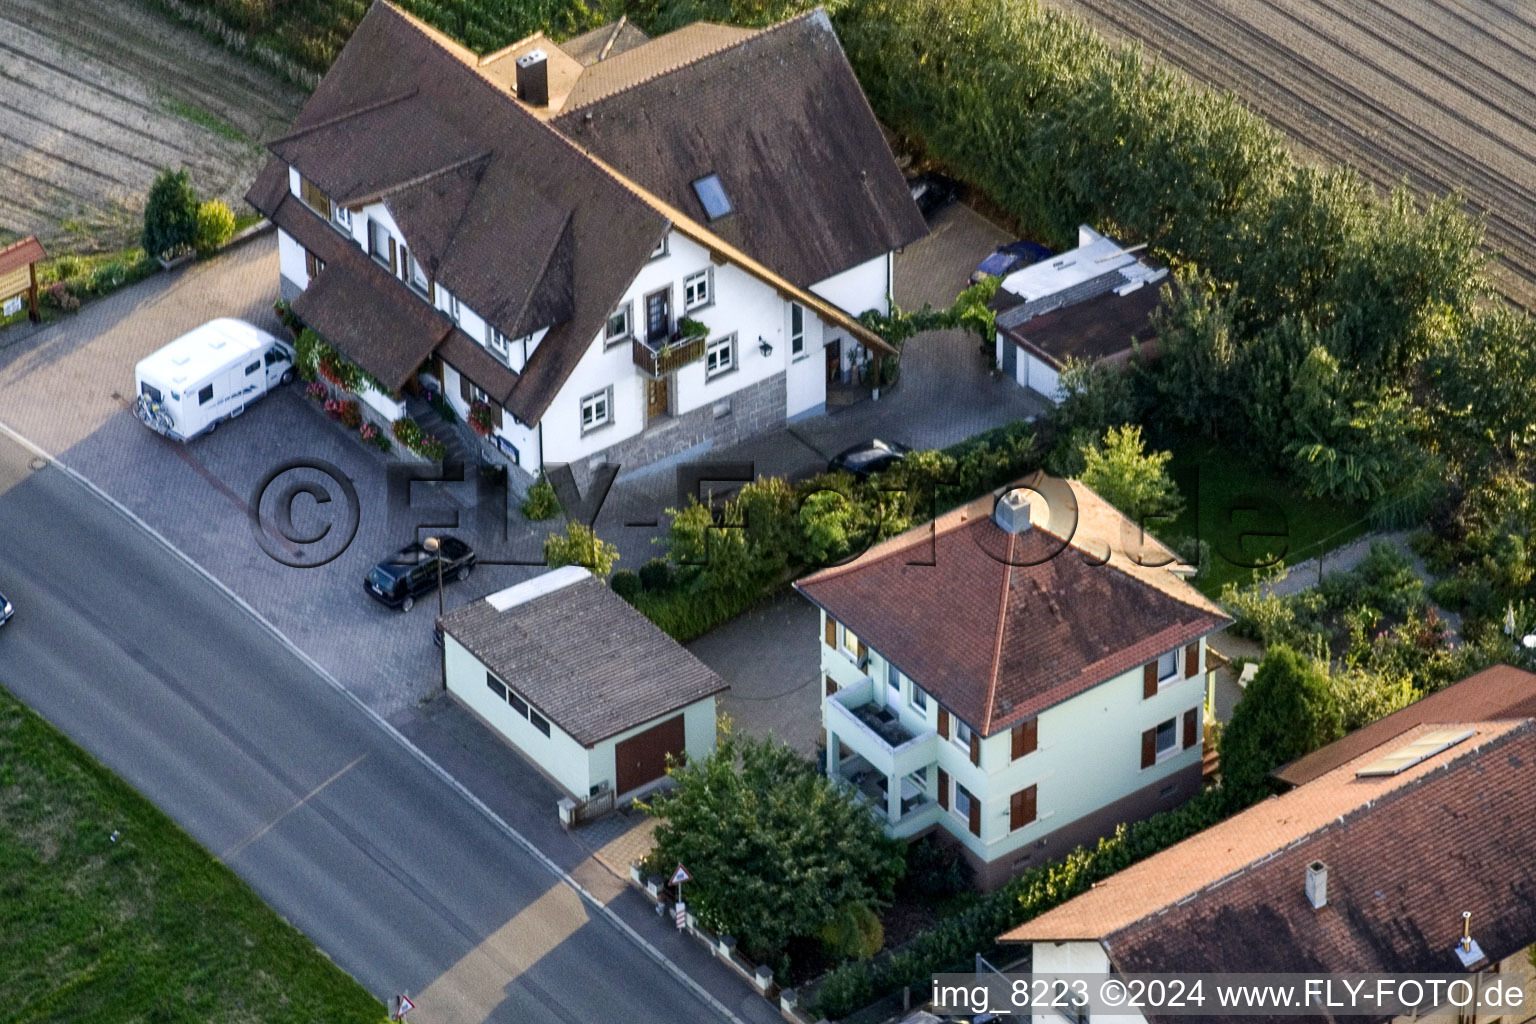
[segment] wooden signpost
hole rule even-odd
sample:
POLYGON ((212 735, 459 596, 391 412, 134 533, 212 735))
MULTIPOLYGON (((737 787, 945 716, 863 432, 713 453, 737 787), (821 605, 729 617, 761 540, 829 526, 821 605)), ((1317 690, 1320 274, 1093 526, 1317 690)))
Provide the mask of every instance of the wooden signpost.
POLYGON ((25 300, 30 321, 39 321, 36 263, 47 256, 37 237, 30 235, 0 249, 0 316, 10 316, 20 312, 21 300, 25 300))

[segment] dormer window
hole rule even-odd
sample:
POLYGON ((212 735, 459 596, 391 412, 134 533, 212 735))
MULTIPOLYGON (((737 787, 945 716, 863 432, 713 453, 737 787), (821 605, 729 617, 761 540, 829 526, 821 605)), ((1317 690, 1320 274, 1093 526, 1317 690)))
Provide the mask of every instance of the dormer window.
POLYGON ((350 235, 352 230, 352 218, 351 211, 344 206, 338 204, 333 206, 332 215, 332 221, 335 226, 343 230, 346 234, 350 235))
POLYGON ((508 356, 508 338, 487 322, 486 329, 486 344, 489 349, 505 360, 508 356))
POLYGON ((693 182, 692 186, 709 220, 713 221, 729 215, 734 209, 717 174, 709 174, 693 182))
POLYGON ((410 286, 423 294, 430 293, 430 281, 424 268, 414 255, 407 254, 407 282, 410 286))

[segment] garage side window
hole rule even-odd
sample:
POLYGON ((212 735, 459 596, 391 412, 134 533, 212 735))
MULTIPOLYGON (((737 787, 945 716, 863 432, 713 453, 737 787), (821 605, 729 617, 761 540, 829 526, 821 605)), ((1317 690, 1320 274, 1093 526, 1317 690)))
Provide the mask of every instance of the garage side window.
POLYGON ((487 686, 498 698, 506 701, 512 709, 527 720, 546 737, 552 735, 549 721, 534 709, 522 698, 488 671, 486 677, 487 686))

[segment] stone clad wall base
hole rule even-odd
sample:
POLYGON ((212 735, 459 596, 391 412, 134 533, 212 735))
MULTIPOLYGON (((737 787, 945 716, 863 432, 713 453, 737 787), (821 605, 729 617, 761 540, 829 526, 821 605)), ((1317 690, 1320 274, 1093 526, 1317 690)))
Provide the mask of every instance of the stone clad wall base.
POLYGON ((283 301, 291 303, 303 292, 304 288, 295 282, 280 274, 279 280, 280 288, 280 297, 283 301))
POLYGON ((1100 838, 1112 835, 1119 824, 1141 821, 1158 812, 1176 807, 1198 794, 1202 781, 1201 765, 1197 763, 1074 821, 1067 823, 1026 846, 1010 852, 990 862, 984 861, 948 834, 942 826, 935 826, 946 843, 953 846, 974 871, 976 886, 983 891, 992 891, 1025 870, 1062 858, 1078 846, 1092 846, 1100 838))
POLYGON ((594 467, 603 462, 619 464, 625 473, 691 449, 705 450, 726 446, 783 425, 787 398, 786 373, 780 373, 735 392, 720 400, 682 414, 653 422, 640 434, 619 442, 571 467, 580 482, 590 479, 594 467))

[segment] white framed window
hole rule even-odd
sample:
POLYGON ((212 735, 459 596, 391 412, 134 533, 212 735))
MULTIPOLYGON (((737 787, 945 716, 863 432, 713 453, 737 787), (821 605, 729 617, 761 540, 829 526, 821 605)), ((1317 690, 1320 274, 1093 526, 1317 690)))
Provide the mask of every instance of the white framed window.
POLYGON ((705 369, 707 379, 735 370, 736 365, 736 334, 731 334, 717 340, 709 342, 706 349, 705 369))
POLYGON ((712 301, 712 271, 709 267, 696 273, 686 276, 683 281, 684 310, 692 310, 709 305, 712 301))
POLYGON ((491 404, 490 395, 471 382, 468 385, 471 401, 484 403, 488 405, 491 404))
POLYGON ((1178 658, 1179 652, 1175 650, 1160 655, 1157 662, 1157 678, 1159 683, 1167 682, 1175 677, 1178 672, 1178 658))
POLYGON ((633 332, 632 303, 626 301, 613 311, 608 318, 605 329, 605 344, 610 345, 619 343, 631 339, 633 332))
POLYGON ((1155 730, 1154 749, 1155 757, 1159 760, 1176 752, 1178 748, 1178 719, 1169 719, 1159 724, 1155 730))
POLYGON ((457 324, 461 323, 462 319, 462 309, 460 301, 457 296, 447 292, 446 310, 453 321, 457 324))
POLYGON ((335 225, 350 235, 352 228, 352 218, 351 211, 342 205, 337 204, 333 204, 332 213, 332 220, 335 225))
POLYGON ((887 699, 887 704, 894 707, 899 704, 901 692, 901 677, 899 671, 892 663, 886 662, 886 682, 889 692, 887 699))
POLYGON ((370 255, 378 262, 385 266, 389 266, 391 261, 390 249, 391 245, 391 239, 387 227, 377 220, 370 219, 368 225, 368 242, 370 255))
POLYGON ((842 639, 841 644, 844 652, 850 655, 857 656, 860 643, 859 637, 850 629, 843 627, 841 635, 842 639))
POLYGON ((414 255, 407 254, 408 272, 407 283, 419 291, 425 293, 429 288, 429 280, 424 268, 414 255))
POLYGON ((487 322, 486 327, 486 346, 504 359, 508 357, 508 338, 487 322))
POLYGON ((955 727, 951 739, 954 744, 969 753, 971 744, 972 731, 969 726, 957 718, 954 718, 955 727))
POLYGON ((957 781, 953 781, 954 797, 952 801, 952 812, 961 819, 969 822, 971 811, 975 798, 966 788, 957 781))
POLYGON ((665 257, 668 253, 668 239, 665 235, 657 244, 650 255, 650 259, 653 260, 665 257))
POLYGON ((914 682, 910 686, 909 702, 912 707, 925 713, 928 706, 928 696, 925 690, 924 690, 914 682))
POLYGON ((796 303, 790 303, 790 340, 791 356, 798 356, 804 354, 805 336, 805 323, 804 308, 796 303))
POLYGON ((586 433, 612 423, 611 414, 611 401, 612 391, 611 387, 582 397, 581 402, 581 422, 582 432, 586 433))

